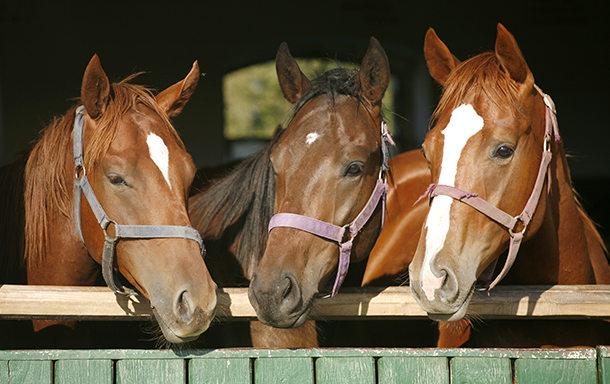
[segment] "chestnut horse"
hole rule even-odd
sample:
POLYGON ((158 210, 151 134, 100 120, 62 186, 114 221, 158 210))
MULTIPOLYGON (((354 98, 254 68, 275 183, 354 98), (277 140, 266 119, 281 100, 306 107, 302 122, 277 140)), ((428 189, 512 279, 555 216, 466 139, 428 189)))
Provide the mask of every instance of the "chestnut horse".
POLYGON ((194 226, 200 231, 207 244, 221 243, 220 249, 233 255, 233 268, 226 268, 227 255, 211 255, 207 262, 214 279, 221 284, 236 284, 235 275, 242 275, 241 284, 250 280, 250 299, 262 323, 271 326, 296 329, 272 329, 256 322, 252 324, 252 342, 255 347, 297 347, 318 345, 314 323, 306 320, 315 296, 326 290, 333 277, 339 275, 330 289, 335 294, 351 260, 360 260, 367 255, 379 233, 382 213, 381 204, 377 204, 385 191, 382 170, 382 149, 389 137, 381 118, 381 100, 389 82, 389 66, 385 52, 373 37, 359 70, 333 69, 310 81, 301 71, 284 43, 277 52, 276 65, 280 86, 286 99, 294 105, 286 128, 279 130, 270 145, 243 162, 230 174, 190 200, 190 213, 194 226), (351 223, 351 233, 334 237, 321 230, 312 235, 312 223, 319 228, 339 230, 351 223), (341 268, 338 254, 339 248, 344 249, 341 268), (359 214, 366 207, 365 214, 359 214))
MULTIPOLYGON (((557 130, 553 102, 535 86, 533 77, 513 37, 502 25, 498 26, 495 52, 481 54, 461 63, 430 29, 426 37, 425 52, 431 74, 443 87, 443 95, 433 117, 435 124, 426 137, 423 147, 431 171, 430 207, 420 232, 417 250, 412 254, 412 242, 401 252, 402 262, 400 267, 395 260, 387 262, 388 268, 408 267, 412 294, 433 319, 455 321, 440 324, 438 347, 519 347, 593 345, 607 343, 610 334, 607 323, 600 321, 485 321, 473 327, 469 320, 468 304, 475 291, 477 278, 489 289, 499 282, 511 285, 610 284, 610 269, 604 245, 594 225, 582 208, 573 190, 563 146, 557 130), (493 280, 493 270, 499 275, 493 280), (501 260, 496 270, 495 262, 501 260)), ((371 272, 364 278, 367 285, 384 278, 379 266, 386 264, 383 259, 395 258, 397 253, 373 253, 370 258, 371 272)), ((426 177, 423 170, 411 195, 420 193, 426 177)), ((410 214, 420 221, 422 216, 413 213, 422 202, 400 214, 405 218, 410 214)), ((405 237, 405 232, 386 236, 397 242, 405 237)), ((407 223, 412 228, 423 223, 407 223)), ((401 173, 393 167, 394 176, 401 173)))
MULTIPOLYGON (((133 76, 119 83, 110 84, 96 54, 87 66, 82 83, 81 104, 55 120, 42 131, 39 139, 20 161, 2 170, 2 227, 1 248, 11 250, 13 259, 3 259, 2 282, 42 285, 88 286, 94 284, 102 266, 106 283, 120 294, 131 294, 132 289, 123 287, 115 275, 115 269, 150 300, 154 315, 167 341, 177 343, 193 340, 208 328, 216 307, 216 288, 202 258, 203 245, 199 234, 191 226, 186 206, 188 189, 195 174, 195 167, 169 118, 179 115, 198 83, 199 69, 196 61, 187 77, 154 97, 147 88, 127 83, 133 76), (18 273, 20 256, 24 270, 18 273)), ((38 331, 50 325, 61 324, 74 328, 76 321, 34 321, 34 330, 38 331)))

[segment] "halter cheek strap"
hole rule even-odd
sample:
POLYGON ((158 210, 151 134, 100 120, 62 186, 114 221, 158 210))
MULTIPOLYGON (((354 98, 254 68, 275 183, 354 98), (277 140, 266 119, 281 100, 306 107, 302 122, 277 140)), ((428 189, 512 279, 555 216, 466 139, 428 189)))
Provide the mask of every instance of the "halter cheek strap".
POLYGON ((202 256, 205 256, 205 248, 199 232, 190 226, 157 225, 119 225, 108 217, 96 196, 88 180, 83 160, 83 146, 84 106, 79 106, 76 111, 73 134, 73 146, 76 172, 75 181, 74 218, 79 237, 84 244, 82 233, 80 212, 81 202, 81 191, 85 197, 105 235, 102 259, 102 274, 108 287, 117 293, 131 295, 137 293, 131 289, 125 287, 114 277, 114 261, 116 244, 119 239, 141 239, 164 238, 182 238, 198 242, 202 256), (107 229, 112 223, 116 231, 114 237, 107 234, 107 229))
POLYGON ((388 186, 383 174, 389 170, 388 162, 389 158, 389 145, 395 146, 386 124, 382 121, 382 163, 379 177, 372 193, 364 207, 355 219, 350 223, 343 226, 339 226, 301 215, 290 213, 279 213, 273 216, 269 223, 269 233, 275 227, 286 227, 293 228, 308 232, 338 243, 340 251, 337 273, 329 295, 331 297, 336 295, 346 276, 349 266, 353 241, 372 216, 380 201, 382 205, 382 226, 385 214, 385 204, 388 186))
MULTIPOLYGON (((533 217, 543 190, 545 179, 549 173, 549 165, 552 158, 551 145, 552 140, 561 141, 558 130, 555 106, 551 98, 535 85, 536 90, 540 93, 544 100, 546 106, 545 117, 545 133, 542 158, 533 190, 523 210, 519 215, 514 217, 485 201, 475 193, 467 192, 453 186, 432 184, 421 198, 428 197, 431 202, 434 197, 441 195, 448 196, 470 206, 485 215, 508 231, 510 236, 509 251, 504 267, 496 278, 487 286, 486 291, 492 290, 506 275, 512 266, 515 260, 526 230, 533 217), (519 222, 522 226, 521 232, 516 232, 519 222)), ((491 280, 497 259, 483 272, 483 276, 486 281, 491 280)))

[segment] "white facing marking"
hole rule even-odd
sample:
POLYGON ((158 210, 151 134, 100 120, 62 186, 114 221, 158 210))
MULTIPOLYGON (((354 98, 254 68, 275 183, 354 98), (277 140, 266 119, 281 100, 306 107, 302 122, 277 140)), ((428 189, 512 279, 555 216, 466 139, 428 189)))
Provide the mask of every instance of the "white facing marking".
POLYGON ((309 133, 306 137, 306 143, 307 145, 311 145, 314 142, 319 138, 319 134, 315 132, 311 133, 309 133))
MULTIPOLYGON (((453 110, 449 124, 442 132, 444 136, 443 156, 438 184, 454 186, 458 163, 462 152, 468 140, 483 128, 484 122, 482 117, 478 115, 471 105, 464 104, 453 110)), ((443 248, 450 225, 450 209, 454 198, 440 195, 433 199, 426 222, 427 229, 425 255, 421 274, 422 286, 428 300, 433 301, 435 290, 442 286, 444 277, 437 277, 432 273, 431 266, 437 253, 443 248)))
POLYGON ((169 151, 162 138, 153 133, 149 133, 146 140, 149 148, 149 152, 152 160, 155 163, 162 173, 171 190, 171 184, 169 178, 169 151))

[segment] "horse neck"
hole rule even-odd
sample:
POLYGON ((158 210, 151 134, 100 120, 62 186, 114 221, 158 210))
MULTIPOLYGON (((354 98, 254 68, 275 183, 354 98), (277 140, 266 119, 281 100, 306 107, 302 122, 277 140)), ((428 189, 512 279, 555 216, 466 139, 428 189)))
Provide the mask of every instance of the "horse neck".
MULTIPOLYGON (((591 263, 589 257, 588 230, 593 227, 587 225, 588 218, 580 206, 573 190, 570 174, 562 142, 556 142, 552 144, 553 158, 550 165, 550 176, 547 180, 551 188, 544 188, 547 192, 545 216, 541 227, 534 236, 523 244, 507 283, 530 284, 587 284, 595 282, 591 263)), ((590 245, 601 251, 601 243, 590 245)))

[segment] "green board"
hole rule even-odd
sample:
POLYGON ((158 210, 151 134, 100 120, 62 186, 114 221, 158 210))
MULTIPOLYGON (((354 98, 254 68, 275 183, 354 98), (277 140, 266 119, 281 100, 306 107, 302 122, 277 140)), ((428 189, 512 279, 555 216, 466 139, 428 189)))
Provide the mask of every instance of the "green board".
POLYGON ((410 383, 513 383, 521 384, 534 383, 597 383, 610 384, 610 349, 606 347, 573 349, 323 349, 266 350, 246 349, 194 350, 187 351, 151 350, 117 350, 65 351, 55 350, 33 351, 0 351, 0 384, 30 383, 39 384, 121 384, 130 383, 137 384, 168 383, 193 384, 197 383, 258 384, 276 383, 305 384, 311 383, 324 384, 358 383, 385 384, 410 383))

